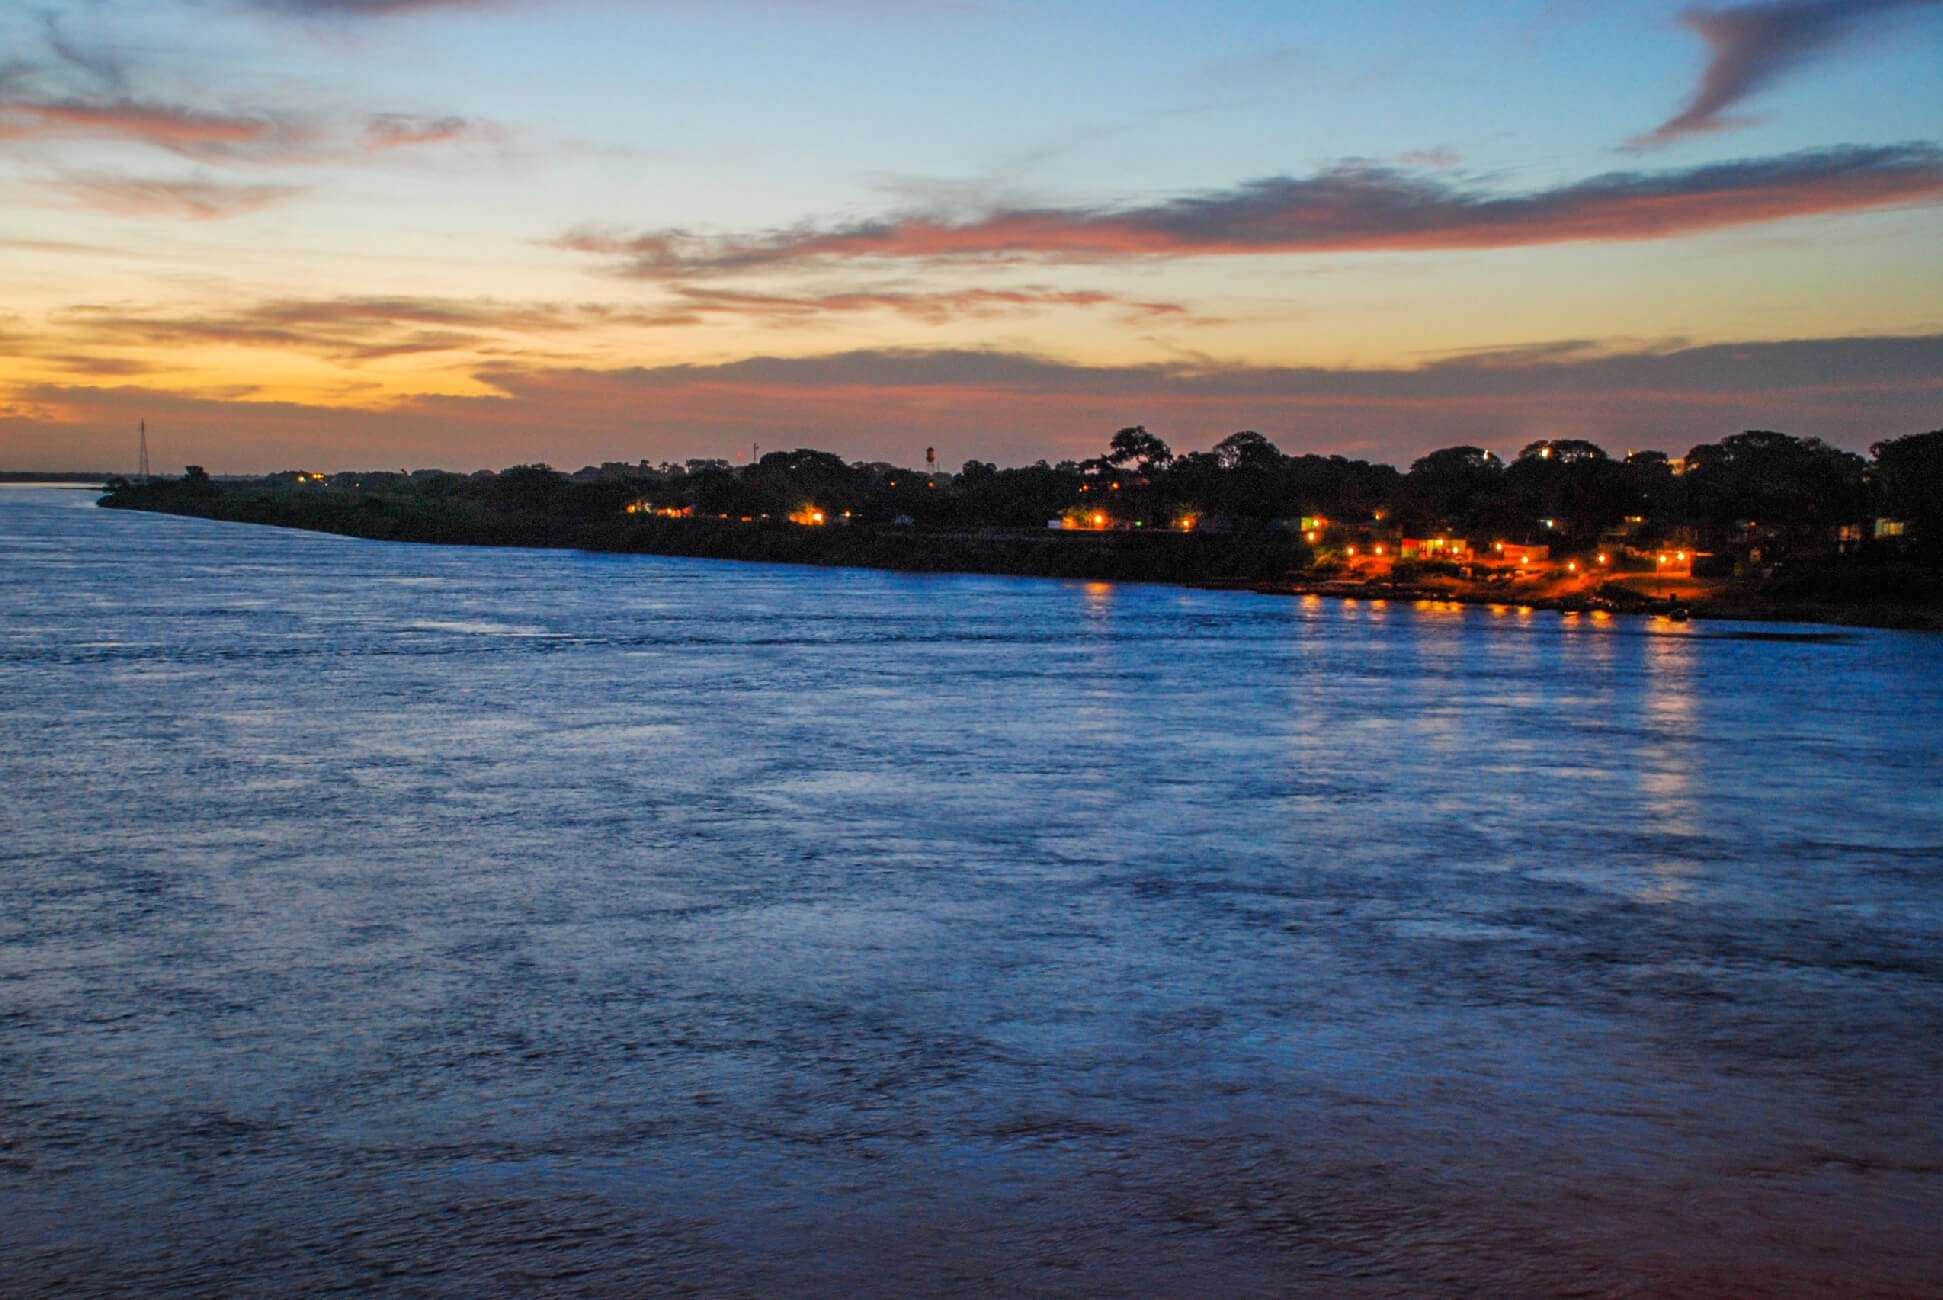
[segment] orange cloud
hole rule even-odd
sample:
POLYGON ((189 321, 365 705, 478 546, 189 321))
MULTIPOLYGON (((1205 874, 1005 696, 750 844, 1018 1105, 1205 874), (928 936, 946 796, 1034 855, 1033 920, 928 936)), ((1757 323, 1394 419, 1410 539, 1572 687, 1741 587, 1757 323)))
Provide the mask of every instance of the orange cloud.
POLYGON ((191 314, 113 312, 94 308, 76 308, 55 318, 55 334, 63 347, 172 347, 208 345, 291 350, 350 364, 401 356, 460 350, 485 342, 492 333, 570 330, 591 327, 608 319, 602 312, 581 312, 551 304, 513 304, 484 300, 432 299, 401 297, 352 297, 336 299, 274 299, 232 312, 191 314))
POLYGON ((269 300, 223 312, 73 308, 49 318, 42 348, 74 355, 86 348, 162 348, 211 346, 287 350, 350 365, 400 356, 469 350, 488 356, 488 345, 539 336, 625 328, 659 328, 695 325, 717 315, 799 325, 826 313, 890 312, 934 324, 963 316, 978 318, 1059 308, 1115 308, 1134 320, 1186 314, 1179 304, 1131 300, 1107 292, 1020 288, 922 292, 875 290, 803 295, 767 294, 680 285, 666 307, 396 296, 269 300))
POLYGON ((267 118, 209 113, 173 105, 123 99, 100 103, 72 100, 39 102, 19 100, 0 102, 0 138, 67 135, 95 135, 119 137, 188 152, 207 150, 212 147, 247 145, 275 137, 281 128, 267 118))
POLYGON ((207 221, 246 215, 301 193, 301 186, 236 184, 205 179, 162 179, 89 174, 70 177, 50 186, 78 204, 115 215, 207 221))
MULTIPOLYGON (((221 112, 124 96, 111 99, 72 96, 63 98, 17 93, 0 97, 0 140, 99 138, 136 142, 205 161, 251 163, 334 162, 399 148, 434 145, 497 135, 497 129, 477 120, 451 115, 435 116, 380 112, 354 120, 332 121, 301 114, 221 112)), ((5 85, 5 69, 0 69, 0 87, 5 85)))

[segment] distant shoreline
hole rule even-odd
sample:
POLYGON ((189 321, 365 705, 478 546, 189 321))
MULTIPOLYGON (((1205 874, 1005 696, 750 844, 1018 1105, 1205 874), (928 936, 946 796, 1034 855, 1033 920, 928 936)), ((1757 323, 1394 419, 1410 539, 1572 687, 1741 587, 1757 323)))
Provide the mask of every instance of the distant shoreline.
POLYGON ((1665 615, 1680 607, 1693 619, 1803 623, 1943 633, 1943 605, 1875 598, 1840 601, 1777 598, 1755 589, 1729 586, 1679 604, 1609 583, 1599 590, 1562 596, 1530 587, 1497 587, 1456 578, 1405 582, 1293 573, 1268 538, 1147 534, 1029 536, 1018 532, 944 532, 869 525, 812 529, 778 521, 754 524, 698 519, 628 518, 587 522, 536 516, 488 520, 375 510, 357 503, 210 487, 187 493, 168 482, 103 497, 103 508, 136 510, 318 532, 367 540, 572 550, 914 572, 955 572, 1078 580, 1153 582, 1207 590, 1240 590, 1269 595, 1547 610, 1592 615, 1665 615))
MULTIPOLYGON (((1507 610, 1540 610, 1574 614, 1664 617, 1677 610, 1695 621, 1799 623, 1921 632, 1943 632, 1943 610, 1923 606, 1886 603, 1844 605, 1763 599, 1757 594, 1729 589, 1718 596, 1687 601, 1665 601, 1638 595, 1615 598, 1558 597, 1469 589, 1456 585, 1391 584, 1378 581, 1354 584, 1324 579, 1292 579, 1281 582, 1252 584, 1239 588, 1263 594, 1302 597, 1312 596, 1349 601, 1378 601, 1417 604, 1447 604, 1507 610)), ((1238 589, 1234 584, 1196 584, 1191 585, 1238 589)))

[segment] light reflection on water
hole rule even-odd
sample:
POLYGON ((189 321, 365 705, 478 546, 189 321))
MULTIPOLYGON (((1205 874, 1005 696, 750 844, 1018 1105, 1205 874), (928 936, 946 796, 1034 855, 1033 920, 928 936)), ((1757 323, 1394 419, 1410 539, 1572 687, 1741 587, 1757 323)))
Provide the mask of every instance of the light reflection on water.
POLYGON ((1744 642, 1706 625, 1116 586, 394 546, 91 510, 87 495, 17 492, 0 503, 0 1249, 0 1292, 549 1291, 1211 1293, 1921 1293, 1943 1289, 1931 1242, 1939 1207, 1943 892, 1943 640, 1871 631, 1830 643, 1744 642))

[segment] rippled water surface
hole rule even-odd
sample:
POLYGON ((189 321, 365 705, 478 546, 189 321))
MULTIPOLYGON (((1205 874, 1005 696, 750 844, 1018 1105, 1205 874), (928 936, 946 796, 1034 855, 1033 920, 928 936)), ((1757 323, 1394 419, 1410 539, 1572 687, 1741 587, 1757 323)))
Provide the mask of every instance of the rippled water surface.
POLYGON ((816 1294, 1919 1294, 1943 1291, 1936 1224, 1943 1216, 1943 638, 1862 630, 1828 640, 1747 640, 1747 627, 1307 601, 1178 589, 402 546, 93 509, 88 493, 9 490, 0 509, 0 1293, 309 1291, 816 1294))

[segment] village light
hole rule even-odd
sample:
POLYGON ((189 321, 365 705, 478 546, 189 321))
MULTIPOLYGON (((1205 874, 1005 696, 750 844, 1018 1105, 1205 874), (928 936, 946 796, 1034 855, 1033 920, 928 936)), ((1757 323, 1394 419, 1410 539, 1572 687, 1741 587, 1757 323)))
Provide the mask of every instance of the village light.
POLYGON ((1093 525, 1097 528, 1104 528, 1108 517, 1103 512, 1095 512, 1091 517, 1093 525))
POLYGON ((1597 563, 1601 565, 1606 565, 1609 561, 1609 556, 1605 553, 1600 553, 1597 557, 1597 563))

